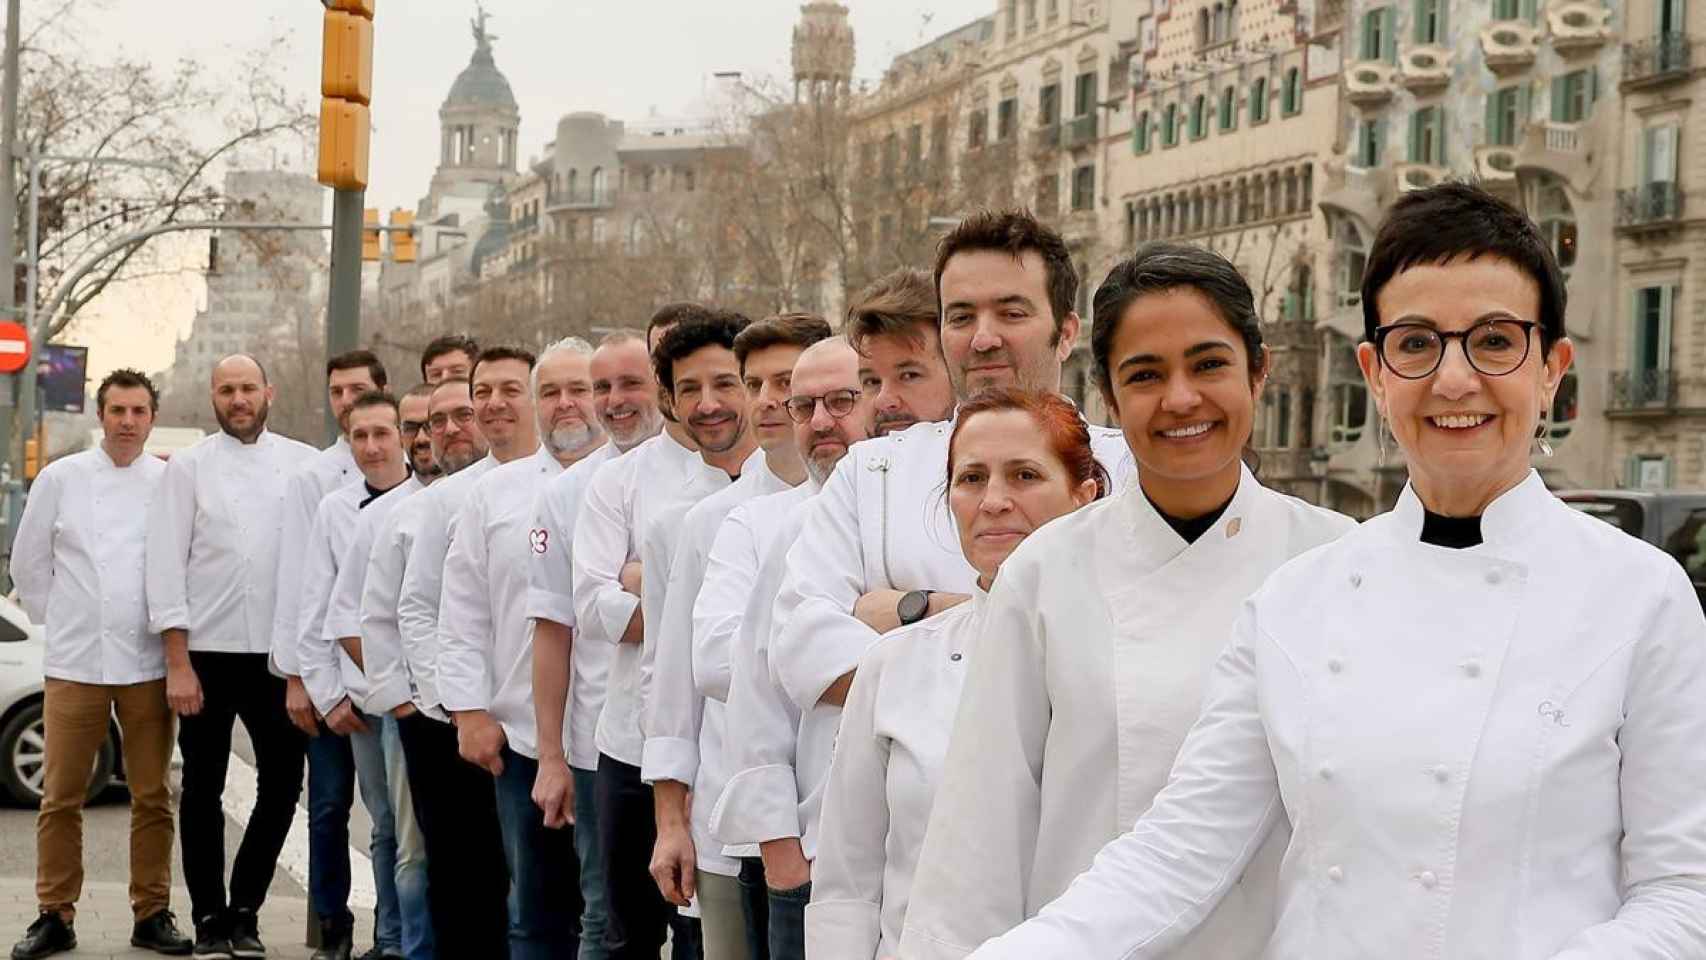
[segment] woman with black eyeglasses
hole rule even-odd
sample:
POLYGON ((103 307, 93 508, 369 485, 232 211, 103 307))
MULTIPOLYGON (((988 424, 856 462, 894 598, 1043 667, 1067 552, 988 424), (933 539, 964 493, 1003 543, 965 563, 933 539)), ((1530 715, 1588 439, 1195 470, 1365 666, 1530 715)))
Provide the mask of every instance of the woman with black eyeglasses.
POLYGON ((1706 619, 1683 571, 1662 552, 1563 505, 1528 465, 1541 417, 1572 360, 1562 279, 1549 249, 1524 215, 1471 185, 1451 184, 1407 195, 1395 205, 1372 250, 1362 296, 1369 341, 1358 350, 1364 376, 1409 464, 1410 482, 1393 511, 1282 568, 1247 602, 1168 784, 1131 832, 1102 850, 1093 867, 1036 918, 979 949, 977 958, 1165 957, 1212 909, 1269 831, 1289 819, 1293 835, 1281 869, 1279 919, 1265 956, 1274 960, 1398 957, 1584 960, 1706 957, 1706 619))

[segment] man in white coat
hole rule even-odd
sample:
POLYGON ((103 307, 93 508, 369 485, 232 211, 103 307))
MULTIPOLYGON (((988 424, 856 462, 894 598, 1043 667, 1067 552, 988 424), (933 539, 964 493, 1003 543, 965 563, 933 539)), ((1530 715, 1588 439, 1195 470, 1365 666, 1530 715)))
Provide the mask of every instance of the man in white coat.
POLYGON ((292 724, 284 708, 284 681, 269 671, 268 658, 276 599, 278 546, 288 477, 316 454, 313 448, 264 429, 273 392, 258 361, 242 354, 221 359, 212 373, 212 402, 221 431, 172 456, 148 521, 146 589, 150 629, 161 633, 166 656, 168 702, 181 718, 179 745, 183 757, 180 826, 185 882, 190 892, 197 952, 210 956, 264 957, 257 918, 294 816, 302 782, 306 735, 292 724), (223 795, 234 723, 241 718, 254 749, 258 796, 231 868, 228 899, 225 872, 223 795))
POLYGON ((165 697, 165 663, 159 635, 149 631, 143 590, 147 517, 167 466, 144 451, 159 404, 154 384, 140 372, 123 368, 105 376, 95 395, 103 439, 96 448, 51 462, 34 481, 12 544, 11 571, 20 601, 32 622, 45 624, 43 719, 47 741, 54 747, 43 755, 43 793, 37 823, 37 918, 11 953, 16 959, 35 960, 76 946, 73 922, 83 880, 81 815, 93 766, 115 715, 120 726, 131 812, 130 900, 134 919, 133 944, 164 952, 185 953, 192 945, 178 930, 170 910, 172 807, 167 778, 174 722, 165 697))
POLYGON ((454 734, 437 705, 434 660, 404 643, 399 616, 399 602, 415 538, 421 527, 440 515, 435 505, 439 491, 466 483, 465 476, 489 468, 487 444, 476 422, 469 381, 453 377, 440 381, 428 398, 427 423, 434 454, 445 479, 391 507, 384 497, 368 509, 388 512, 377 519, 365 579, 361 589, 359 631, 364 670, 370 683, 369 710, 390 713, 397 725, 412 810, 426 851, 426 906, 436 955, 472 955, 475 950, 502 947, 507 922, 501 891, 472 891, 472 898, 463 896, 459 856, 472 855, 482 864, 498 857, 499 851, 460 845, 455 828, 429 829, 429 824, 457 815, 442 784, 450 782, 439 767, 462 762, 439 748, 443 733, 454 734))
POLYGON ((535 501, 527 612, 533 623, 533 681, 538 761, 533 797, 547 827, 555 829, 572 824, 582 903, 579 960, 605 959, 606 895, 599 850, 594 784, 597 759, 595 732, 613 648, 607 643, 575 643, 571 548, 577 516, 589 482, 605 464, 655 436, 662 425, 656 382, 644 333, 620 329, 604 335, 588 364, 593 388, 593 409, 609 441, 547 483, 535 501))
POLYGON ((862 359, 845 339, 836 338, 813 346, 801 356, 790 383, 791 440, 804 461, 808 480, 790 490, 739 503, 720 527, 710 551, 704 581, 694 604, 694 670, 696 685, 712 704, 727 702, 727 747, 736 760, 729 765, 734 774, 710 810, 709 832, 721 842, 733 835, 743 842, 731 849, 741 856, 741 888, 751 922, 748 937, 772 956, 797 950, 798 932, 789 930, 785 918, 794 910, 790 890, 768 891, 763 864, 747 837, 799 837, 800 807, 792 766, 799 720, 798 711, 772 681, 766 656, 771 604, 781 577, 786 541, 797 535, 805 507, 853 444, 871 436, 875 398, 884 391, 880 382, 860 391, 862 359), (785 919, 781 925, 770 922, 773 913, 785 919), (852 408, 841 409, 850 396, 852 408))
MULTIPOLYGON (((957 546, 957 534, 941 494, 946 476, 950 422, 919 425, 860 446, 827 482, 788 558, 788 573, 777 596, 770 655, 772 672, 803 715, 820 706, 839 708, 861 656, 882 631, 917 621, 967 599, 976 576, 957 546)), ((1058 392, 1062 365, 1075 343, 1081 322, 1073 309, 1079 281, 1064 239, 1027 214, 983 212, 969 217, 940 244, 935 274, 940 304, 940 340, 958 399, 998 385, 1058 392)), ((790 880, 806 891, 815 824, 808 822, 802 848, 784 841, 773 858, 777 875, 768 878, 774 890, 790 880)), ((1118 430, 1091 427, 1094 448, 1117 488, 1135 474, 1130 455, 1118 430)), ((816 789, 827 775, 835 726, 826 723, 822 731, 799 745, 797 772, 816 789)))
POLYGON ((394 877, 396 839, 387 786, 379 720, 363 709, 368 685, 359 665, 359 648, 345 648, 325 628, 335 586, 363 508, 373 500, 411 480, 401 440, 397 402, 388 394, 372 391, 356 399, 343 420, 361 478, 337 488, 322 499, 304 544, 300 582, 297 662, 317 715, 317 728, 308 745, 309 781, 310 901, 322 928, 316 960, 346 960, 353 952, 353 917, 348 904, 350 889, 349 820, 357 785, 372 819, 372 867, 378 894, 374 938, 380 956, 401 956, 402 924, 394 877))
POLYGON ((499 466, 477 481, 461 511, 446 561, 438 656, 440 694, 457 727, 462 758, 495 777, 498 815, 511 882, 509 939, 511 960, 572 956, 578 951, 580 899, 573 829, 548 829, 530 794, 537 774, 531 633, 526 611, 530 558, 540 543, 532 525, 536 495, 564 470, 601 448, 605 439, 591 404, 590 345, 577 337, 548 345, 534 367, 531 386, 541 444, 534 454, 499 466))
POLYGON ((646 642, 655 652, 652 688, 645 705, 643 779, 653 784, 658 835, 651 866, 667 897, 682 907, 689 901, 682 884, 697 892, 707 960, 741 960, 749 955, 735 860, 722 855, 721 846, 709 841, 709 816, 728 773, 723 765, 724 728, 721 702, 708 706, 695 686, 692 616, 712 541, 727 512, 740 502, 793 487, 806 479, 785 408, 794 365, 806 348, 832 335, 827 322, 810 314, 785 314, 751 324, 734 339, 733 352, 747 392, 747 418, 759 450, 741 466, 739 481, 698 503, 679 505, 655 524, 642 551, 642 562, 655 571, 667 570, 667 584, 660 590, 648 589, 642 607, 649 629, 646 642))

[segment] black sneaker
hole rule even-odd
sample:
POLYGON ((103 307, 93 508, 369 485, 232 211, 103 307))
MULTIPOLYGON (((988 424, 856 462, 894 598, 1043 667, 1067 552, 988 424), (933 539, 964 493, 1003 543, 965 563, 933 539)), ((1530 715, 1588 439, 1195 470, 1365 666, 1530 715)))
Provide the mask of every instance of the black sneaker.
POLYGON ((230 938, 233 957, 248 960, 258 960, 267 956, 266 948, 258 936, 258 916, 253 909, 240 908, 230 911, 230 938))
POLYGON ((78 945, 72 924, 66 922, 57 911, 42 912, 27 929, 25 936, 11 949, 11 960, 35 960, 73 949, 78 945))
POLYGON ((222 916, 210 915, 199 919, 196 923, 196 936, 191 955, 198 960, 232 960, 233 956, 228 924, 222 916))
POLYGON ((397 952, 389 952, 385 950, 380 946, 376 944, 368 951, 360 956, 357 960, 407 960, 402 954, 397 952))
POLYGON ((176 927, 174 914, 169 910, 162 910, 136 923, 130 941, 132 945, 166 955, 189 955, 194 947, 192 941, 176 927))

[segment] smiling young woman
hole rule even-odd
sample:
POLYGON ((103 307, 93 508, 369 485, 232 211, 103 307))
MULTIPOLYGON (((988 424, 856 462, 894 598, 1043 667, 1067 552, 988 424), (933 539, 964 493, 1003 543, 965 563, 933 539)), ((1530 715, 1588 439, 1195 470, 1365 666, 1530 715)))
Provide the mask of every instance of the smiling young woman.
MULTIPOLYGON (((1285 560, 1344 534, 1352 521, 1262 488, 1241 462, 1267 361, 1249 286, 1225 258, 1199 248, 1157 244, 1115 267, 1096 294, 1092 350, 1100 384, 1139 466, 1139 482, 1033 532, 1002 564, 967 677, 915 881, 899 955, 911 960, 959 957, 1033 915, 1090 864, 1097 850, 1131 824, 1161 786, 1200 704, 1210 665, 1224 644, 1240 602, 1285 560)), ((1179 957, 1254 960, 1271 925, 1280 840, 1271 845, 1213 924, 1179 957)))
POLYGON ((1400 198, 1375 240, 1362 292, 1369 340, 1360 350, 1363 372, 1410 465, 1411 479, 1394 510, 1282 568, 1246 603, 1169 781, 1133 829, 1097 854, 1094 866, 1033 920, 978 949, 976 958, 1169 958, 1213 912, 1258 848, 1290 832, 1279 884, 1280 914, 1264 957, 1345 960, 1392 955, 1560 960, 1706 957, 1706 619, 1684 572, 1668 555, 1560 503, 1527 464, 1536 427, 1572 357, 1564 325, 1565 289, 1549 247, 1524 215, 1473 185, 1447 184, 1400 198))

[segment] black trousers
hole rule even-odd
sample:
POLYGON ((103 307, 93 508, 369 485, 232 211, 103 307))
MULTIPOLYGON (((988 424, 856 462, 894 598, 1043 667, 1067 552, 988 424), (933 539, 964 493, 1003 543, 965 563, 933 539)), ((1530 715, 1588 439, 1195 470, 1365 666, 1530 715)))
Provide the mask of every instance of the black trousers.
POLYGON ((181 718, 178 739, 183 761, 179 822, 185 884, 190 892, 192 919, 198 923, 229 908, 258 911, 262 906, 295 813, 302 786, 306 738, 290 721, 285 709, 285 682, 269 672, 267 654, 190 652, 189 656, 203 693, 203 708, 198 714, 181 718), (222 803, 235 721, 242 721, 253 746, 257 781, 257 798, 232 866, 227 899, 224 844, 225 820, 222 803))
POLYGON ((666 930, 673 932, 672 960, 696 960, 702 956, 698 918, 680 916, 659 891, 649 871, 656 830, 652 789, 641 780, 641 769, 600 754, 596 774, 596 805, 607 898, 606 946, 611 960, 656 960, 666 939, 666 930))
POLYGON ((455 727, 417 712, 398 721, 413 804, 427 854, 428 902, 438 956, 449 958, 503 958, 509 956, 508 875, 498 818, 494 780, 487 772, 460 759, 455 727))

